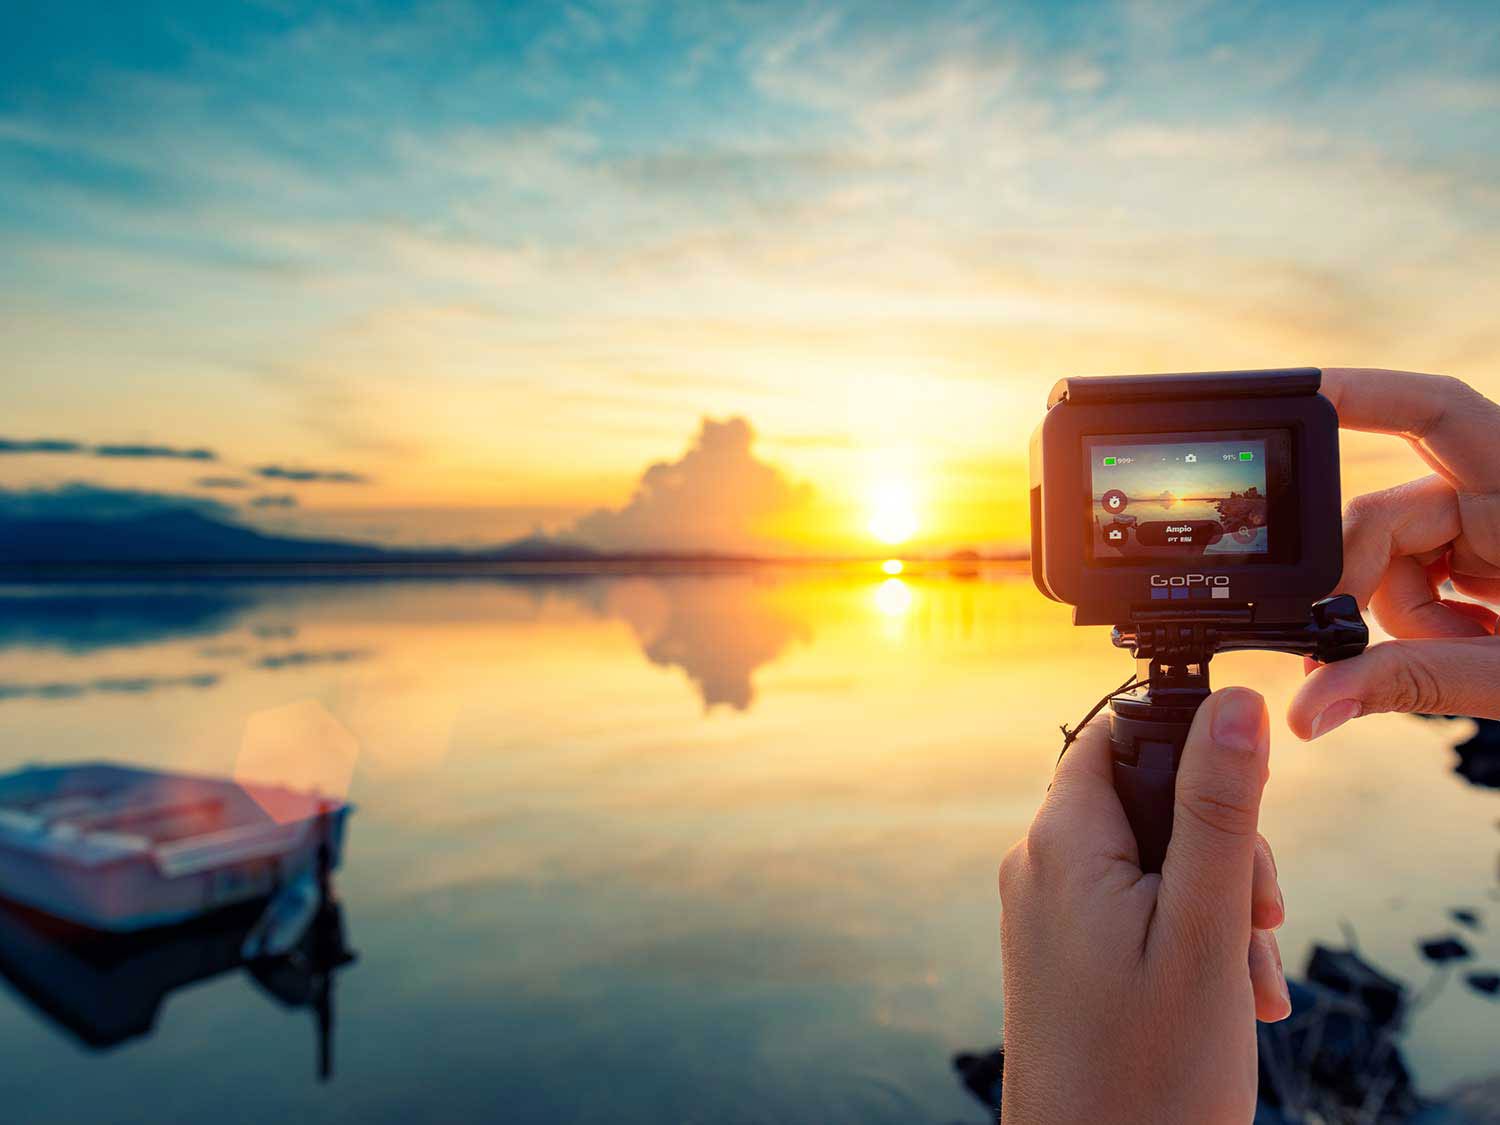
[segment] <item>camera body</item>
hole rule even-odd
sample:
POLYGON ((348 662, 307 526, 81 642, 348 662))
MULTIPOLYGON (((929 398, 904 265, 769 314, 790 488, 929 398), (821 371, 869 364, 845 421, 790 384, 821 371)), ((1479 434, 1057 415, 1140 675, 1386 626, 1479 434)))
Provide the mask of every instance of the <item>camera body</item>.
MULTIPOLYGON (((1177 771, 1197 710, 1210 695, 1209 663, 1217 652, 1254 648, 1300 654, 1324 662, 1353 658, 1365 650, 1369 637, 1353 596, 1326 597, 1341 578, 1343 564, 1337 414, 1320 393, 1321 372, 1301 369, 1064 379, 1055 386, 1031 445, 1032 566, 1035 583, 1045 595, 1074 606, 1075 625, 1113 625, 1112 642, 1137 657, 1137 675, 1107 696, 1114 786, 1135 837, 1142 872, 1160 872, 1171 840, 1177 771)), ((1065 729, 1064 750, 1078 732, 1065 729)))
POLYGON ((1031 440, 1032 577, 1044 595, 1074 606, 1075 625, 1120 625, 1134 621, 1175 619, 1236 620, 1253 629, 1307 622, 1313 603, 1326 596, 1340 580, 1343 562, 1337 414, 1331 403, 1319 394, 1320 370, 1294 369, 1061 379, 1031 440))

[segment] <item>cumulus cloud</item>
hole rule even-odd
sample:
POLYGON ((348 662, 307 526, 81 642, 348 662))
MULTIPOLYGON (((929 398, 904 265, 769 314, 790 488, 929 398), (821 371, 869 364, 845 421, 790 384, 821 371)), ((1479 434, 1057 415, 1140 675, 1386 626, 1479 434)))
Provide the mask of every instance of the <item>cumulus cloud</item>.
POLYGON ((296 497, 288 494, 268 494, 255 497, 249 501, 249 506, 255 508, 295 508, 298 504, 296 497))
POLYGON ((813 501, 812 488, 788 480, 778 468, 757 458, 753 452, 754 430, 742 416, 719 421, 705 418, 693 446, 677 461, 652 464, 643 474, 628 505, 616 510, 600 509, 580 519, 568 534, 598 549, 616 552, 717 553, 752 553, 777 549, 776 528, 807 512, 813 501))
POLYGON ((187 448, 151 443, 105 443, 91 445, 71 439, 16 439, 0 438, 0 454, 80 454, 104 458, 145 459, 168 459, 198 461, 216 461, 218 456, 213 450, 200 447, 187 448))
POLYGON ((366 475, 344 470, 321 470, 290 467, 278 465, 264 465, 252 470, 259 476, 266 479, 300 483, 308 483, 312 482, 325 483, 363 484, 370 482, 366 475))

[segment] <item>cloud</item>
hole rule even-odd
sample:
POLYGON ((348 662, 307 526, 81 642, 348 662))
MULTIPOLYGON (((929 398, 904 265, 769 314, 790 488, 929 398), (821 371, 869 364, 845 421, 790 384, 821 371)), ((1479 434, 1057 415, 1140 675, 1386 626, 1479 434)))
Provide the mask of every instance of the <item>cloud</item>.
POLYGON ((336 649, 327 651, 297 650, 262 657, 253 662, 254 667, 263 670, 280 670, 326 664, 340 664, 366 660, 372 655, 369 650, 359 649, 336 649))
POLYGON ((265 479, 302 483, 316 482, 321 483, 369 484, 369 478, 365 475, 345 470, 320 470, 295 468, 278 465, 268 465, 255 468, 253 472, 265 479))
POLYGON ((60 439, 19 440, 0 438, 0 454, 63 453, 78 453, 84 448, 77 442, 60 439))
POLYGON ((249 506, 253 508, 293 508, 299 506, 296 497, 288 494, 270 494, 257 496, 249 501, 249 506))
POLYGON ((55 487, 26 490, 0 490, 0 519, 15 520, 117 520, 161 512, 187 510, 222 518, 231 518, 234 510, 218 501, 201 497, 141 490, 112 488, 84 482, 69 482, 55 487))
POLYGON ((14 439, 0 438, 0 454, 79 454, 103 458, 142 459, 169 459, 199 461, 216 461, 218 454, 207 448, 184 448, 158 444, 124 443, 108 443, 92 445, 69 439, 14 439))
POLYGON ((108 677, 85 681, 56 681, 37 683, 0 682, 0 702, 17 699, 63 700, 91 694, 143 695, 170 688, 187 688, 204 689, 216 686, 221 678, 211 673, 197 673, 177 676, 148 676, 108 677))
POLYGON ((217 455, 214 451, 204 448, 179 448, 170 446, 153 444, 101 444, 93 447, 91 451, 94 456, 109 458, 150 459, 160 458, 199 461, 217 461, 217 455))
POLYGON ((805 515, 814 501, 811 487, 790 482, 776 467, 758 459, 753 452, 754 430, 744 417, 732 417, 722 421, 704 418, 694 445, 677 461, 652 464, 643 474, 628 505, 617 510, 600 509, 578 520, 569 534, 601 550, 621 552, 714 553, 753 553, 776 549, 778 528, 805 515))
POLYGON ((250 487, 248 482, 236 477, 219 476, 199 477, 194 483, 196 487, 212 489, 242 489, 250 487))

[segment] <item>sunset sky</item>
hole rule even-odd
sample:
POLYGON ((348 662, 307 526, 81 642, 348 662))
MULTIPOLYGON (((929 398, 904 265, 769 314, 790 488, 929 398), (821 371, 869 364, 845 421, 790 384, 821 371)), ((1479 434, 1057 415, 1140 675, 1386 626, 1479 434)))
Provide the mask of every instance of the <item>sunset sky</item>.
MULTIPOLYGON (((1500 380, 1500 27, 1492 4, 1059 3, 1055 4, 441 3, 298 5, 269 0, 258 5, 12 3, 0 18, 0 485, 14 493, 75 483, 217 498, 265 527, 422 543, 499 541, 540 528, 623 545, 694 531, 667 545, 852 549, 894 539, 913 549, 1012 544, 1025 538, 1025 444, 1052 382, 1062 375, 1314 364, 1399 366, 1461 375, 1493 395, 1500 380)), ((1346 447, 1350 488, 1414 476, 1417 463, 1395 444, 1357 438, 1346 447)))

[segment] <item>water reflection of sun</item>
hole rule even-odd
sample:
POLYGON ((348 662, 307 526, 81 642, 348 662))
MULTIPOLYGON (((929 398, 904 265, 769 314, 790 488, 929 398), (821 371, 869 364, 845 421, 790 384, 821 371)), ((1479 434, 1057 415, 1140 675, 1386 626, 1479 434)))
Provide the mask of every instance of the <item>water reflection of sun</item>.
POLYGON ((911 588, 899 578, 891 577, 882 582, 875 592, 875 604, 880 613, 888 617, 899 617, 905 615, 912 605, 913 596, 911 588))

